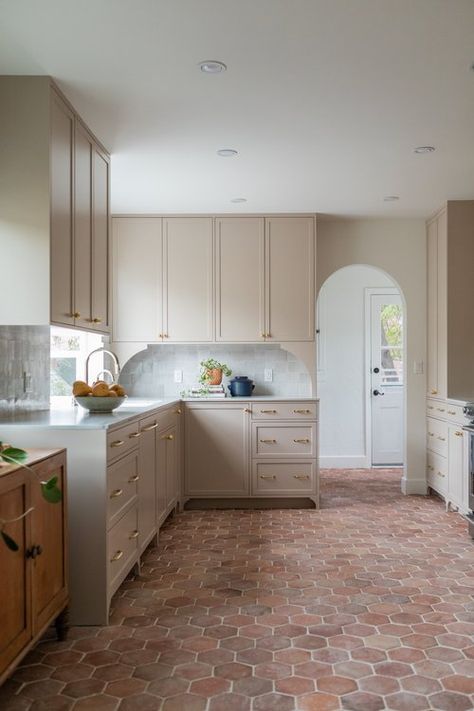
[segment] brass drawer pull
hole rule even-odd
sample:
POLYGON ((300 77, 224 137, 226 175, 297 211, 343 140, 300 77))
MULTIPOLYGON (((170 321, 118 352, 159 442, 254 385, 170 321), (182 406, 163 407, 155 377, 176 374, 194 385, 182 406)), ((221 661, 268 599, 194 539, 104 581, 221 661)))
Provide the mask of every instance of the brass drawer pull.
POLYGON ((294 443, 299 443, 306 444, 310 443, 311 440, 307 438, 303 438, 299 439, 293 439, 294 443))
POLYGON ((242 411, 245 413, 250 413, 253 411, 249 408, 246 408, 242 411))
POLYGON ((437 475, 438 475, 442 477, 443 479, 445 476, 445 474, 444 474, 439 471, 438 470, 437 475))
POLYGON ((158 427, 158 423, 155 422, 154 424, 150 425, 147 426, 142 429, 142 432, 145 432, 153 430, 157 428, 158 427))
POLYGON ((100 318, 93 318, 92 317, 91 322, 95 324, 99 324, 102 323, 102 319, 100 318))
POLYGON ((139 531, 137 530, 135 530, 129 535, 129 539, 132 540, 138 538, 139 534, 139 531))
POLYGON ((113 442, 112 442, 110 446, 115 448, 123 445, 126 443, 122 440, 118 440, 113 442))
POLYGON ((435 470, 433 469, 435 468, 431 465, 428 465, 428 469, 431 471, 435 470))
POLYGON ((444 441, 446 440, 446 438, 438 435, 437 437, 439 439, 437 440, 444 441))
POLYGON ((455 436, 459 437, 463 437, 463 432, 459 431, 456 431, 454 432, 455 436))
POLYGON ((428 432, 428 436, 433 437, 434 435, 434 433, 430 432, 428 432))
POLYGON ((295 409, 292 411, 296 414, 310 414, 313 412, 309 409, 295 409))
POLYGON ((294 478, 298 480, 309 480, 310 478, 310 476, 308 475, 293 475, 293 479, 294 478))
POLYGON ((452 415, 456 415, 456 411, 450 410, 449 411, 448 409, 447 414, 452 415))
POLYGON ((438 390, 436 389, 431 389, 431 394, 434 395, 438 394, 438 390))
POLYGON ((276 480, 276 475, 260 475, 260 478, 264 480, 276 480))
POLYGON ((174 435, 172 434, 168 434, 170 435, 165 435, 161 438, 163 439, 166 440, 174 440, 174 435))
POLYGON ((260 443, 273 444, 275 444, 277 441, 274 439, 259 439, 260 443))
POLYGON ((129 483, 133 483, 137 482, 140 478, 140 476, 139 475, 135 475, 131 477, 130 477, 128 481, 129 483))
POLYGON ((264 410, 260 410, 261 413, 266 414, 277 414, 278 411, 274 409, 266 409, 264 410))
POLYGON ((135 439, 140 437, 141 436, 141 432, 137 432, 129 434, 129 438, 133 438, 135 439))
POLYGON ((123 557, 124 554, 122 550, 118 550, 112 557, 110 560, 110 562, 115 562, 119 560, 123 557))
POLYGON ((177 408, 175 411, 175 414, 180 415, 182 414, 182 410, 181 408, 177 408))
POLYGON ((111 499, 120 497, 123 494, 123 490, 119 488, 120 489, 116 489, 111 492, 110 497, 111 499))
POLYGON ((443 408, 438 407, 437 410, 440 412, 445 412, 445 409, 443 408))
POLYGON ((431 405, 429 405, 428 404, 427 409, 432 410, 435 408, 431 405))
POLYGON ((70 314, 70 317, 75 319, 79 319, 81 316, 80 312, 77 312, 77 311, 70 314))

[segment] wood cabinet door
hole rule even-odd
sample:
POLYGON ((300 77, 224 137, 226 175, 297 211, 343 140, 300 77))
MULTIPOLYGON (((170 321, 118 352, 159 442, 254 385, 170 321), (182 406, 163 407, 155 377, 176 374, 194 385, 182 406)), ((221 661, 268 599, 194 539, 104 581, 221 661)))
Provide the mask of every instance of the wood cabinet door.
POLYGON ((113 340, 150 343, 161 341, 162 323, 162 218, 137 218, 119 217, 112 220, 113 244, 113 340))
POLYGON ((194 496, 247 496, 250 490, 249 471, 249 404, 240 402, 236 404, 210 403, 186 406, 185 419, 185 493, 194 496))
MULTIPOLYGON (((19 546, 19 551, 10 551, 0 539, 0 569, 1 573, 0 594, 0 676, 32 637, 31 603, 30 586, 31 565, 26 556, 26 550, 29 544, 31 514, 18 521, 6 524, 5 532, 12 537, 19 546)), ((0 519, 10 520, 19 516, 30 507, 30 484, 23 472, 16 472, 0 478, 0 519)))
POLYGON ((31 520, 31 545, 41 547, 41 552, 31 561, 32 571, 32 606, 33 634, 39 633, 61 603, 67 599, 66 520, 67 497, 66 486, 66 463, 65 454, 61 453, 33 466, 36 477, 42 482, 54 476, 58 478, 58 486, 62 492, 62 500, 58 503, 49 503, 43 498, 39 485, 32 486, 32 503, 34 510, 31 520))
POLYGON ((63 325, 74 325, 73 306, 73 158, 74 136, 74 115, 53 89, 51 93, 51 136, 50 159, 50 197, 51 263, 51 322, 63 325))
POLYGON ((447 214, 445 210, 440 213, 437 222, 437 247, 438 251, 437 270, 437 367, 438 395, 443 398, 447 398, 447 371, 448 367, 447 354, 448 325, 447 320, 448 297, 447 292, 447 262, 448 258, 447 249, 447 214))
POLYGON ((266 276, 265 295, 267 315, 267 341, 314 341, 315 301, 314 273, 315 269, 315 226, 313 217, 270 217, 265 219, 265 240, 266 276))
POLYGON ((92 329, 107 333, 110 329, 109 286, 109 226, 110 222, 109 201, 109 158, 94 144, 92 148, 93 191, 92 208, 92 292, 91 325, 92 329))
POLYGON ((155 429, 152 428, 153 424, 146 423, 141 429, 141 434, 139 452, 138 509, 139 548, 142 552, 156 531, 156 472, 157 466, 155 429))
POLYGON ((90 328, 92 312, 91 298, 92 292, 91 272, 92 260, 92 140, 89 133, 80 122, 76 121, 75 128, 74 183, 74 299, 75 325, 86 328, 90 328))
POLYGON ((164 261, 163 278, 163 329, 165 341, 176 342, 205 342, 213 340, 213 303, 212 288, 213 256, 212 217, 184 218, 165 218, 163 222, 163 257, 164 261))
POLYGON ((216 295, 216 341, 264 341, 265 324, 264 303, 264 246, 265 240, 264 217, 229 217, 216 219, 216 266, 215 273, 216 295))
POLYGON ((438 395, 439 386, 438 385, 438 246, 437 221, 434 220, 428 224, 427 231, 427 392, 428 396, 434 396, 438 395))

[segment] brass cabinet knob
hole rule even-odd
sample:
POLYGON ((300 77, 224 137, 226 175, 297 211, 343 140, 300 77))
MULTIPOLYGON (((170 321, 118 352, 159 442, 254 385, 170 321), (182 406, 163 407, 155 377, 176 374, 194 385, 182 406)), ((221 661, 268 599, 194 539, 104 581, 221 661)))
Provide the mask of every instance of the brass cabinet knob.
POLYGON ((91 319, 91 323, 98 324, 102 323, 102 319, 96 317, 91 319))
POLYGON ((111 499, 119 497, 123 494, 123 490, 119 488, 120 489, 116 489, 111 492, 110 497, 111 499))
POLYGON ((263 331, 261 334, 262 339, 263 338, 267 337, 266 336, 266 335, 263 331))
POLYGON ((122 550, 119 550, 111 557, 110 562, 115 562, 119 560, 123 557, 124 554, 122 550))
POLYGON ((74 312, 69 316, 75 319, 79 319, 81 316, 82 315, 78 312, 74 312))
POLYGON ((459 437, 463 437, 463 432, 459 431, 456 431, 454 432, 455 436, 459 437))
POLYGON ((172 434, 168 434, 170 435, 165 435, 161 438, 163 439, 168 440, 174 440, 174 435, 172 434))
POLYGON ((180 415, 182 414, 182 412, 181 408, 177 408, 175 411, 175 414, 180 415))
POLYGON ((438 394, 438 390, 436 389, 431 389, 431 394, 434 395, 438 394))

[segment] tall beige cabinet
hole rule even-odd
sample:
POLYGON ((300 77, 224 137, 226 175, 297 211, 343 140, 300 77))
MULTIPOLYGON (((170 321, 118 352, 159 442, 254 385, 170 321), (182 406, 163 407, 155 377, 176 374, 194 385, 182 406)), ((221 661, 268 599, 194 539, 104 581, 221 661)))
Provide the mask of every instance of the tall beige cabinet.
POLYGON ((0 288, 0 324, 37 325, 50 323, 107 333, 109 329, 109 228, 110 224, 109 193, 109 156, 49 77, 2 76, 0 80, 0 122, 2 126, 0 173, 2 192, 0 199, 0 248, 3 260, 9 263, 9 271, 0 288), (19 275, 29 288, 25 291, 14 288, 19 275), (17 297, 13 301, 5 297, 14 291, 17 297))

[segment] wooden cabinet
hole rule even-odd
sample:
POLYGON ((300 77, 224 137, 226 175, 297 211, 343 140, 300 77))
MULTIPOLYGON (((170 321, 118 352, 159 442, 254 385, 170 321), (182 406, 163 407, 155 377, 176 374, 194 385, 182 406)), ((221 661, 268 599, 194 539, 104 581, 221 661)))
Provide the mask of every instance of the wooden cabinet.
POLYGON ((232 404, 208 402, 210 403, 188 403, 186 407, 185 420, 185 495, 190 496, 214 497, 235 496, 245 496, 250 493, 249 470, 249 404, 241 402, 232 404))
POLYGON ((140 429, 141 435, 139 448, 138 513, 139 547, 141 552, 145 549, 156 533, 157 517, 156 504, 157 482, 157 467, 156 462, 157 458, 156 447, 156 418, 152 417, 140 422, 140 429))
POLYGON ((266 338, 276 342, 281 341, 314 341, 315 301, 314 271, 315 263, 315 242, 314 219, 310 217, 270 217, 265 219, 266 276, 265 280, 266 300, 266 338))
POLYGON ((265 262, 265 234, 263 217, 225 217, 216 219, 216 272, 215 276, 216 288, 215 296, 216 310, 216 340, 240 342, 264 341, 266 324, 264 290, 265 262))
POLYGON ((2 76, 0 80, 0 109, 3 139, 10 149, 2 152, 0 167, 0 181, 7 186, 2 192, 4 204, 8 206, 8 233, 0 225, 0 246, 4 260, 9 263, 12 274, 21 273, 28 286, 28 300, 18 299, 5 305, 2 313, 2 302, 8 299, 0 299, 0 322, 33 325, 55 324, 107 333, 109 329, 108 283, 109 279, 108 248, 109 216, 109 157, 56 86, 48 77, 2 76))
MULTIPOLYGON (((0 621, 2 632, 0 639, 0 683, 7 677, 32 645, 38 640, 52 621, 62 615, 61 624, 64 624, 64 611, 68 601, 67 565, 66 500, 66 463, 65 452, 34 453, 29 462, 34 474, 12 467, 11 473, 5 473, 0 478, 0 518, 8 520, 18 517, 27 509, 34 508, 24 519, 6 524, 5 530, 19 545, 19 551, 11 551, 0 541, 0 568, 2 572, 2 584, 0 588, 0 621), (62 501, 56 504, 49 504, 42 498, 39 481, 48 479, 57 475, 59 487, 63 493, 62 501)), ((58 632, 64 635, 65 631, 58 624, 58 632)))
POLYGON ((113 218, 114 283, 114 341, 145 342, 211 342, 314 341, 315 277, 315 220, 313 216, 269 217, 251 217, 113 218), (148 264, 143 265, 141 256, 147 246, 152 257, 148 264))

